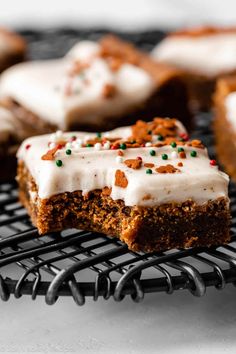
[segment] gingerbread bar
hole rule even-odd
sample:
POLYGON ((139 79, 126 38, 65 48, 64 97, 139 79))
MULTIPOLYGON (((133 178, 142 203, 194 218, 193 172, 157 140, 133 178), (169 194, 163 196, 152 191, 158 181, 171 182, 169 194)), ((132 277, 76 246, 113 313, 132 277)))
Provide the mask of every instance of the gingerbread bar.
POLYGON ((0 73, 11 66, 24 60, 26 55, 26 44, 23 38, 15 33, 9 31, 4 28, 0 28, 0 73))
POLYGON ((98 42, 82 41, 75 45, 64 58, 52 60, 37 61, 24 63, 7 70, 2 77, 0 83, 0 92, 1 104, 12 112, 16 118, 39 129, 38 134, 52 132, 58 129, 65 130, 72 130, 99 131, 111 129, 118 126, 134 123, 138 115, 145 120, 150 120, 154 115, 182 117, 187 125, 191 124, 186 90, 186 86, 181 77, 179 71, 172 67, 164 64, 158 64, 146 54, 141 52, 130 44, 112 36, 106 36, 98 42))
POLYGON ((216 149, 219 160, 226 170, 229 175, 236 181, 236 163, 234 158, 236 151, 235 141, 236 137, 236 76, 232 77, 226 77, 218 80, 216 88, 216 92, 214 96, 215 111, 215 116, 213 124, 215 136, 216 149))
POLYGON ((174 119, 156 118, 151 122, 138 121, 135 125, 116 129, 107 133, 87 134, 78 132, 68 133, 58 133, 30 138, 23 143, 18 152, 18 177, 20 200, 27 209, 32 221, 41 234, 72 228, 96 231, 120 238, 131 250, 154 251, 183 247, 209 246, 228 242, 230 238, 229 231, 229 201, 227 192, 228 176, 220 171, 213 161, 210 161, 206 150, 201 141, 188 139, 187 133, 180 122, 174 119))
POLYGON ((154 58, 159 61, 171 64, 182 70, 190 92, 192 106, 196 109, 209 110, 212 105, 212 97, 217 79, 225 75, 232 75, 236 73, 236 54, 235 50, 236 40, 236 27, 231 27, 227 28, 221 27, 201 27, 171 33, 159 44, 155 48, 152 54, 154 58))

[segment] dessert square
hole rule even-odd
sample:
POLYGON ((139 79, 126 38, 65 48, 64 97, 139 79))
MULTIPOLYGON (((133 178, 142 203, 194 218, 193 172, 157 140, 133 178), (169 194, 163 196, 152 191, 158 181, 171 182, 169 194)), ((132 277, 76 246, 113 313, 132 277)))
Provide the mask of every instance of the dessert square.
POLYGON ((152 55, 156 60, 173 65, 183 71, 183 76, 188 84, 192 106, 196 109, 209 110, 212 105, 212 97, 217 79, 225 75, 232 75, 236 74, 236 27, 210 27, 206 26, 202 27, 188 29, 171 33, 159 44, 153 50, 152 55))
POLYGON ((154 115, 181 117, 188 126, 191 118, 188 107, 188 99, 185 85, 178 70, 168 65, 158 64, 146 54, 140 51, 130 44, 125 42, 114 36, 105 36, 99 42, 87 41, 82 41, 76 44, 64 57, 59 59, 29 62, 18 65, 6 71, 0 81, 0 94, 1 104, 12 112, 17 119, 38 128, 38 134, 53 132, 58 129, 67 131, 74 130, 97 131, 109 130, 118 126, 128 125, 135 122, 137 115, 144 120, 150 120, 154 115))
POLYGON ((200 140, 189 140, 186 130, 178 120, 155 118, 152 122, 137 121, 135 125, 116 129, 107 133, 57 132, 55 134, 32 137, 23 142, 18 152, 18 178, 20 200, 27 209, 32 221, 37 228, 40 234, 74 228, 98 232, 117 237, 128 245, 129 249, 141 251, 159 251, 175 248, 183 248, 214 245, 228 242, 230 238, 229 229, 230 214, 228 192, 228 176, 219 170, 214 161, 209 160, 207 151, 200 140))
POLYGON ((0 28, 0 73, 11 66, 24 60, 26 55, 26 44, 23 38, 17 34, 8 30, 4 28, 0 28))
POLYGON ((214 111, 215 115, 213 125, 215 137, 215 142, 217 155, 220 162, 224 167, 228 174, 236 181, 236 163, 234 158, 236 151, 235 141, 236 137, 236 76, 232 77, 226 77, 218 80, 214 97, 214 111))

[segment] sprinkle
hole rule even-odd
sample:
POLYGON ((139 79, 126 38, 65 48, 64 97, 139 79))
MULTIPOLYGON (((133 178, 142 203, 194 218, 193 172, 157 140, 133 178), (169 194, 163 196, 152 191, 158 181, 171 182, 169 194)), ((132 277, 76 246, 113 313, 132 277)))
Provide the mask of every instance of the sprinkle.
POLYGON ((27 150, 31 147, 31 144, 27 144, 25 147, 26 151, 27 150))
POLYGON ((88 144, 90 143, 86 144, 86 147, 89 147, 87 148, 92 147, 92 144, 88 144))
POLYGON ((70 139, 71 141, 75 141, 76 140, 76 136, 72 136, 70 139))
POLYGON ((175 159, 178 158, 178 155, 176 151, 172 151, 174 152, 171 152, 171 158, 175 159))
POLYGON ((124 155, 123 151, 119 150, 118 152, 118 156, 123 156, 124 155))
POLYGON ((170 144, 172 148, 175 148, 177 146, 176 142, 173 142, 170 144))
POLYGON ((137 160, 141 160, 142 162, 142 157, 138 156, 137 159, 137 160))
POLYGON ((180 136, 183 140, 184 141, 190 140, 189 139, 189 138, 188 134, 184 133, 181 133, 180 136))
POLYGON ((186 159, 186 155, 184 151, 182 151, 179 153, 179 157, 184 159, 185 157, 186 159))
POLYGON ((147 169, 146 172, 146 174, 152 174, 152 170, 151 169, 147 169))
POLYGON ((157 140, 162 141, 164 140, 163 136, 159 134, 158 136, 157 134, 157 140))
POLYGON ((108 141, 104 143, 103 147, 105 150, 109 150, 110 148, 110 142, 108 141))
POLYGON ((183 147, 180 147, 176 150, 180 153, 181 152, 184 152, 184 148, 183 147))
POLYGON ((166 154, 162 154, 162 158, 163 160, 167 160, 168 159, 168 155, 166 154))
POLYGON ((155 150, 150 150, 150 152, 149 152, 151 156, 155 156, 156 154, 155 150))
POLYGON ((56 160, 56 165, 59 167, 61 167, 63 164, 61 160, 56 160))
POLYGON ((212 159, 214 160, 210 160, 210 165, 212 166, 216 166, 217 163, 216 160, 212 159))
POLYGON ((119 146, 115 144, 111 146, 112 151, 113 150, 117 150, 119 147, 119 146))
POLYGON ((101 143, 100 143, 96 143, 94 146, 95 150, 99 151, 100 149, 101 151, 102 145, 101 143))
POLYGON ((149 142, 148 141, 145 145, 145 147, 151 147, 153 145, 149 142))
POLYGON ((120 149, 125 150, 127 147, 125 143, 121 143, 123 144, 120 144, 120 149))
POLYGON ((58 132, 57 130, 55 134, 56 138, 61 138, 63 134, 64 133, 60 130, 58 130, 58 132))
POLYGON ((152 131, 150 130, 146 133, 149 135, 153 134, 152 133, 152 131))
POLYGON ((51 134, 50 139, 51 140, 49 141, 56 142, 57 139, 55 133, 53 134, 51 134))
POLYGON ((68 149, 71 149, 72 148, 72 144, 69 142, 67 142, 65 146, 67 150, 68 149))
POLYGON ((82 139, 78 138, 76 140, 71 143, 75 146, 78 146, 78 144, 81 148, 83 141, 82 143, 82 139))
POLYGON ((177 164, 179 167, 183 167, 183 164, 184 163, 180 162, 177 164))
POLYGON ((123 157, 119 156, 116 156, 116 162, 118 163, 122 163, 123 161, 123 157))
POLYGON ((190 153, 191 157, 196 157, 197 156, 197 152, 194 150, 193 149, 190 153))
POLYGON ((67 155, 71 155, 71 151, 72 153, 71 149, 67 149, 66 152, 67 155))
POLYGON ((49 144, 49 148, 52 149, 54 149, 56 147, 56 143, 54 142, 50 142, 49 144))
POLYGON ((102 134, 99 132, 97 132, 96 135, 99 139, 100 138, 102 137, 102 134))

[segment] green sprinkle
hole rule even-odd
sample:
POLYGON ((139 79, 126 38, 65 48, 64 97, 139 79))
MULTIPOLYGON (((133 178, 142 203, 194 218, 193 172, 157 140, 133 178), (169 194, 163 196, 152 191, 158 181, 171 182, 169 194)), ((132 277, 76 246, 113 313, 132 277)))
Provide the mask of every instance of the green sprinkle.
POLYGON ((147 169, 146 172, 146 174, 152 174, 152 170, 151 169, 147 169))
POLYGON ((150 154, 151 156, 155 156, 156 154, 155 150, 150 150, 150 154))
POLYGON ((162 154, 162 158, 163 160, 167 160, 168 159, 168 155, 166 154, 162 154))
POLYGON ((96 135, 98 138, 101 138, 102 134, 99 132, 97 132, 96 135))
POLYGON ((173 142, 170 144, 172 148, 175 148, 177 146, 176 142, 173 142))
POLYGON ((162 135, 157 135, 157 140, 161 141, 165 140, 164 139, 162 135))
POLYGON ((120 144, 120 149, 125 150, 127 148, 125 143, 121 143, 123 144, 120 144))
POLYGON ((72 153, 71 149, 67 149, 66 152, 67 155, 71 155, 71 151, 72 153))
POLYGON ((63 164, 61 160, 56 160, 56 165, 59 167, 61 167, 63 164))
POLYGON ((194 150, 193 149, 190 153, 191 157, 196 157, 197 156, 197 152, 194 150))
POLYGON ((178 150, 178 152, 184 152, 184 149, 181 147, 179 147, 178 150))
POLYGON ((92 144, 88 144, 90 143, 86 144, 86 147, 92 147, 92 144))

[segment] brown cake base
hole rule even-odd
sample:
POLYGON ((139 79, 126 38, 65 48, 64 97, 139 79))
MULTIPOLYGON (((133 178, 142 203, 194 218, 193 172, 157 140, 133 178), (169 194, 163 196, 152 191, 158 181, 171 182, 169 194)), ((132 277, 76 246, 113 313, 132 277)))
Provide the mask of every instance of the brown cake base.
POLYGON ((32 221, 41 234, 63 230, 69 228, 75 228, 98 232, 117 237, 128 245, 129 249, 137 251, 161 251, 174 248, 205 247, 226 243, 230 241, 229 226, 230 217, 227 198, 220 198, 202 205, 198 205, 189 199, 183 203, 167 204, 151 208, 141 207, 127 207, 122 200, 114 201, 108 194, 108 187, 101 190, 94 190, 84 197, 80 191, 55 195, 48 199, 40 199, 37 195, 37 187, 32 177, 21 161, 18 170, 18 179, 20 200, 27 209, 32 221), (35 197, 31 199, 29 191, 34 192, 35 197))

